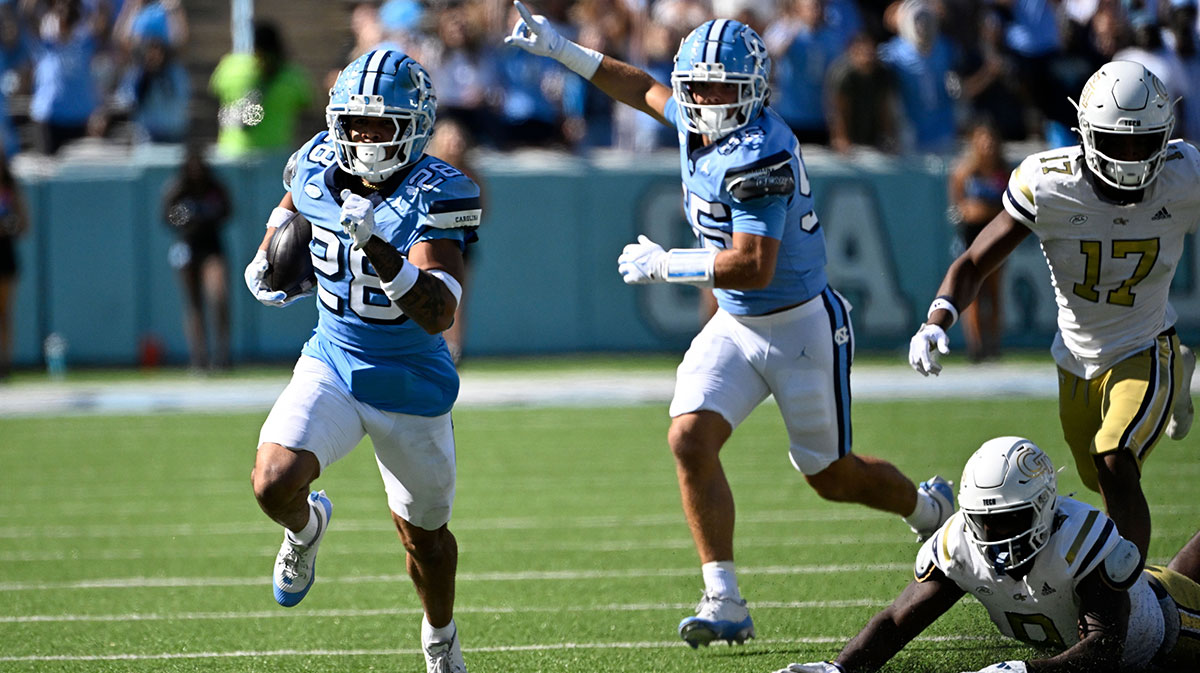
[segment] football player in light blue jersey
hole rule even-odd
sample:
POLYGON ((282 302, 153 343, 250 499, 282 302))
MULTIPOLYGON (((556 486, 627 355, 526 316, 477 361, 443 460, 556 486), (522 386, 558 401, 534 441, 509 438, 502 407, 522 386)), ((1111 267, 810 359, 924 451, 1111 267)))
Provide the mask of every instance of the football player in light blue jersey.
POLYGON ((708 21, 684 39, 676 56, 669 89, 640 69, 563 39, 543 16, 534 16, 518 1, 522 17, 505 42, 556 59, 612 97, 678 130, 687 217, 700 242, 700 248, 666 250, 643 235, 619 256, 619 270, 626 283, 675 282, 713 288, 720 308, 693 342, 678 370, 668 439, 675 460, 684 509, 701 562, 705 589, 695 615, 679 623, 680 636, 694 647, 719 639, 738 643, 755 636, 753 623, 739 591, 733 561, 734 501, 718 455, 731 433, 767 395, 775 396, 789 433, 789 459, 823 499, 860 503, 903 516, 923 540, 953 513, 953 494, 947 482, 938 476, 917 487, 889 462, 851 453, 849 373, 854 351, 848 303, 827 284, 825 248, 797 138, 767 104, 770 61, 761 38, 751 28, 732 20, 708 21))
POLYGON ((434 127, 437 98, 426 70, 400 51, 376 50, 358 58, 343 69, 329 95, 328 126, 293 155, 283 174, 287 192, 270 217, 262 247, 245 274, 249 288, 262 303, 282 307, 298 298, 265 287, 266 249, 277 227, 298 211, 313 225, 309 247, 317 279, 318 326, 304 347, 290 383, 277 400, 261 430, 252 483, 261 509, 287 530, 273 570, 274 598, 287 608, 304 599, 315 578, 315 555, 331 518, 332 504, 323 491, 311 492, 310 483, 370 434, 396 528, 407 553, 407 567, 423 604, 422 643, 429 671, 466 673, 453 614, 457 543, 448 528, 455 486, 455 450, 450 412, 458 392, 459 380, 441 332, 450 326, 461 292, 464 247, 474 240, 481 213, 478 187, 458 169, 423 152, 434 127))

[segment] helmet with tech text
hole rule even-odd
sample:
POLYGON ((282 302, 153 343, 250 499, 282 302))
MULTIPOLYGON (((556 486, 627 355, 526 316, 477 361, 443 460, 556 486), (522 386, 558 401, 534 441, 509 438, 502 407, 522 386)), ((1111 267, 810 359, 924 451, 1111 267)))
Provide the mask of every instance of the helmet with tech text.
POLYGON ((1166 147, 1174 126, 1173 104, 1163 82, 1143 65, 1132 61, 1111 61, 1095 72, 1085 84, 1078 103, 1072 100, 1077 110, 1078 126, 1087 166, 1103 182, 1117 189, 1130 190, 1142 189, 1151 184, 1161 171, 1165 160, 1166 147))
POLYGON ((1053 523, 1057 500, 1056 472, 1050 458, 1032 441, 1018 437, 1006 436, 988 440, 971 456, 964 468, 960 484, 959 505, 966 521, 966 536, 989 560, 997 572, 1004 572, 1021 566, 1034 558, 1047 543, 1053 530, 1053 523))

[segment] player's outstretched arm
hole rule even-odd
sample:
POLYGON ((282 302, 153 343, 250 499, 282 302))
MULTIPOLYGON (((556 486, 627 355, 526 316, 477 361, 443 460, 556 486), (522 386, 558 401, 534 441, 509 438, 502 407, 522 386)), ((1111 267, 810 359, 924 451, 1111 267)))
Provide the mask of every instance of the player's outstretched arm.
POLYGON ((669 125, 662 115, 665 104, 671 96, 670 89, 655 80, 646 72, 612 57, 581 46, 562 36, 544 16, 532 14, 521 0, 515 0, 514 5, 521 16, 510 35, 505 38, 505 44, 516 46, 535 54, 552 58, 591 82, 611 98, 650 115, 661 123, 669 125))
POLYGON ((1016 220, 1005 211, 1001 211, 980 233, 970 247, 951 264, 927 313, 927 318, 910 341, 909 363, 921 375, 938 374, 942 368, 937 359, 937 352, 944 354, 949 353, 949 342, 945 332, 958 321, 959 312, 974 301, 985 278, 996 270, 1020 243, 1032 233, 1030 229, 1016 220))
POLYGON ((878 670, 908 643, 915 638, 949 609, 965 594, 959 587, 943 575, 940 570, 935 569, 922 581, 913 580, 889 606, 874 616, 862 630, 844 648, 835 661, 847 673, 870 673, 878 670))

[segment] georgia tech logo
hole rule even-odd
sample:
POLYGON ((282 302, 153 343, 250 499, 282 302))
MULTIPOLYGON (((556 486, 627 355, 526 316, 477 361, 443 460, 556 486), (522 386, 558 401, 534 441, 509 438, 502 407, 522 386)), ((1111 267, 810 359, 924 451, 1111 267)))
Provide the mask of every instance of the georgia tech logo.
POLYGON ((1023 447, 1016 456, 1014 461, 1021 474, 1030 479, 1046 474, 1053 473, 1053 468, 1048 457, 1043 453, 1039 451, 1035 451, 1027 447, 1023 447))

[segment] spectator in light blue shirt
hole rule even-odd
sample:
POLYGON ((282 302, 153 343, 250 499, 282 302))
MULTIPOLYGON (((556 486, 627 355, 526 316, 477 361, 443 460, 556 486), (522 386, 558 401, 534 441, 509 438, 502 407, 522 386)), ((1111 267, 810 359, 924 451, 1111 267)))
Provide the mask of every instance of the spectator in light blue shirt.
POLYGON ((161 143, 179 143, 185 141, 190 120, 189 114, 190 86, 187 71, 174 57, 172 51, 165 42, 156 36, 138 42, 134 52, 134 62, 126 69, 114 97, 114 105, 118 109, 127 111, 135 126, 135 140, 161 143))
POLYGON ((947 88, 947 78, 951 75, 954 62, 953 50, 949 42, 938 33, 936 18, 930 5, 922 0, 905 0, 899 11, 900 35, 879 47, 880 59, 896 74, 907 128, 906 148, 921 153, 948 153, 954 151, 956 138, 956 124, 954 104, 947 88))
POLYGON ((40 127, 40 148, 44 153, 53 154, 67 142, 87 135, 89 122, 98 105, 98 94, 91 67, 98 48, 97 32, 99 23, 86 16, 79 0, 57 0, 39 16, 34 16, 40 37, 33 41, 34 74, 30 116, 40 127))
POLYGON ((792 21, 779 21, 763 36, 774 60, 774 68, 771 106, 791 128, 801 143, 828 144, 829 140, 824 93, 826 75, 831 65, 847 47, 851 36, 826 22, 824 0, 791 0, 792 21))

